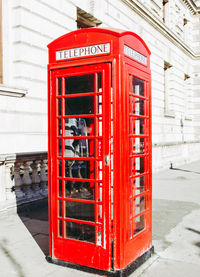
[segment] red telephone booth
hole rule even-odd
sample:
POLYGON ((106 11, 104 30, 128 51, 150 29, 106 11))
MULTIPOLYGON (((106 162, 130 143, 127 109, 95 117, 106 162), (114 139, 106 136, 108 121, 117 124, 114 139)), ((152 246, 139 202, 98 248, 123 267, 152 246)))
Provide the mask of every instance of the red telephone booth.
POLYGON ((151 115, 151 98, 150 51, 142 39, 137 35, 129 31, 110 29, 91 28, 78 30, 67 34, 57 39, 48 45, 49 51, 49 63, 48 67, 49 85, 49 197, 50 251, 48 260, 54 263, 70 266, 75 264, 84 269, 91 268, 100 273, 121 276, 126 275, 145 259, 150 256, 153 250, 152 243, 152 168, 151 115))

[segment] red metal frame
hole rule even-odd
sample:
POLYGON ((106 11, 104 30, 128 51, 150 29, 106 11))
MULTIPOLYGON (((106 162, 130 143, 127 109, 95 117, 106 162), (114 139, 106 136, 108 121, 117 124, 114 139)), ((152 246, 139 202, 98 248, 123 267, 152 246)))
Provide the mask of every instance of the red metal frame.
MULTIPOLYGON (((104 270, 114 270, 123 269, 152 246, 152 185, 151 180, 152 176, 151 105, 150 52, 142 39, 133 32, 110 29, 100 29, 92 28, 74 31, 57 39, 49 45, 49 64, 48 68, 49 88, 49 196, 49 229, 50 237, 49 241, 50 247, 49 255, 56 259, 79 264, 104 270), (62 190, 64 190, 64 180, 80 181, 80 179, 65 177, 65 159, 72 160, 94 161, 95 166, 94 171, 98 172, 97 161, 101 159, 103 166, 102 171, 104 175, 103 194, 103 221, 98 221, 99 209, 95 209, 95 222, 86 222, 93 227, 102 226, 103 234, 103 245, 65 238, 58 238, 57 220, 59 219, 65 222, 85 223, 85 221, 65 217, 65 201, 97 204, 98 196, 97 183, 101 183, 95 178, 84 180, 96 184, 95 200, 72 199, 59 195, 57 180, 62 180, 62 190), (103 131, 101 140, 97 135, 97 112, 95 103, 94 115, 64 115, 65 108, 64 99, 82 97, 83 93, 77 93, 73 95, 64 95, 64 77, 86 74, 95 74, 95 88, 93 92, 84 93, 84 97, 90 96, 96 96, 102 93, 97 91, 97 75, 100 71, 103 75, 102 83, 103 107, 102 115, 103 125, 103 131), (62 136, 57 137, 58 119, 64 121, 64 118, 82 118, 90 118, 94 116, 93 133, 90 137, 94 142, 94 146, 89 149, 95 152, 95 156, 91 157, 64 158, 64 140, 72 137, 64 137, 64 122, 62 125, 62 136), (110 42, 110 53, 85 57, 56 61, 56 51, 100 44, 110 42), (136 164, 132 170, 130 161, 144 157, 145 161, 144 165, 145 171, 136 177, 146 176, 145 190, 136 194, 136 185, 131 181, 136 180, 135 171, 136 164), (134 98, 133 89, 130 80, 133 76, 143 81, 145 95, 134 98), (133 118, 133 126, 138 118, 145 120, 145 134, 134 135, 131 130, 130 118, 133 118), (124 44, 133 49, 138 53, 146 57, 146 64, 124 53, 124 44), (138 224, 133 222, 143 214, 147 223, 146 227, 135 235, 133 235, 133 228, 138 224), (143 153, 129 153, 136 139, 144 139, 143 153), (145 103, 144 114, 135 114, 130 110, 138 103, 142 105, 145 103), (58 88, 57 78, 62 78, 62 95, 56 95, 58 88), (134 199, 140 199, 141 204, 143 200, 142 196, 145 196, 145 206, 133 205, 134 199), (62 114, 58 116, 57 99, 62 99, 62 114), (62 176, 58 176, 57 160, 62 160, 62 176), (62 201, 62 217, 58 217, 58 200, 62 201), (62 153, 58 153, 58 139, 63 141, 62 148, 62 153), (113 162, 105 166, 105 159, 108 154, 113 162), (141 212, 135 215, 136 210, 142 207, 141 212)), ((65 237, 64 223, 61 236, 65 237)), ((78 135, 77 140, 86 138, 78 135)), ((97 231, 94 238, 97 243, 97 231)))

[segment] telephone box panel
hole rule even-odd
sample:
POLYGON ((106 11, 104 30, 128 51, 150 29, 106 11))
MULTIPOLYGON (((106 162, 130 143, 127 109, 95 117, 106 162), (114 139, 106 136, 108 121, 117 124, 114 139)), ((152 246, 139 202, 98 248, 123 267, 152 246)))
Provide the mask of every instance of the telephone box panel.
POLYGON ((127 274, 126 270, 132 265, 133 269, 140 258, 152 253, 152 185, 151 168, 152 164, 151 125, 150 52, 142 39, 133 33, 119 30, 90 28, 74 31, 59 38, 49 45, 49 63, 48 67, 49 87, 49 217, 49 255, 48 259, 52 262, 69 266, 74 264, 90 268, 101 273, 118 274, 127 274))

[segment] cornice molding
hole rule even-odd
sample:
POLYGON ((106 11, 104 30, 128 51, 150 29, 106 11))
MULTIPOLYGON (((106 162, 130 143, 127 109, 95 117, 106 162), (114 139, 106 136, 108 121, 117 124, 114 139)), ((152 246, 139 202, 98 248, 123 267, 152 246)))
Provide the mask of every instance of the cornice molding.
POLYGON ((200 7, 197 7, 195 3, 193 2, 195 1, 189 0, 182 0, 193 14, 195 14, 200 13, 200 7))
MULTIPOLYGON (((122 2, 123 2, 149 23, 158 31, 173 43, 183 51, 189 56, 194 59, 200 59, 200 53, 196 53, 182 40, 173 32, 157 17, 148 9, 142 4, 140 3, 136 0, 122 0, 122 2)), ((190 2, 188 0, 184 0, 182 1, 186 1, 190 2)))

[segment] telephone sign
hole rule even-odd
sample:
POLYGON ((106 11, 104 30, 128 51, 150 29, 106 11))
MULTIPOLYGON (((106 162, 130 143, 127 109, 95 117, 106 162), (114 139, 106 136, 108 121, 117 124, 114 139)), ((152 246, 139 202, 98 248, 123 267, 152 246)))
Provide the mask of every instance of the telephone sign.
POLYGON ((56 60, 70 59, 75 58, 85 57, 90 56, 99 55, 107 53, 110 53, 110 43, 105 43, 103 44, 95 45, 82 47, 70 49, 66 50, 56 51, 56 60))
POLYGON ((49 188, 49 261, 58 264, 91 270, 100 274, 118 276, 125 276, 132 271, 153 252, 152 241, 152 168, 151 113, 151 91, 150 52, 144 41, 134 32, 111 29, 89 28, 74 31, 59 38, 48 45, 49 51, 49 63, 48 67, 49 85, 49 188))

